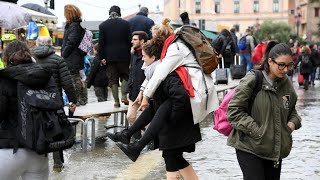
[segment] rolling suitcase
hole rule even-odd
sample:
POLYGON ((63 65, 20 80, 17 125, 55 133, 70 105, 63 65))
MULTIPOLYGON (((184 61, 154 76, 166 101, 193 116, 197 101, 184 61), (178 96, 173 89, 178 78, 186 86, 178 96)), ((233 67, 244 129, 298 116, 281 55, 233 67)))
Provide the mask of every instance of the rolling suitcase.
POLYGON ((228 75, 227 70, 228 69, 224 68, 224 62, 223 58, 221 58, 222 62, 221 65, 222 63, 222 69, 219 64, 218 66, 218 69, 214 70, 216 71, 216 84, 228 84, 228 75))
POLYGON ((232 79, 239 79, 243 78, 246 74, 246 65, 241 65, 240 63, 240 59, 239 57, 237 62, 237 56, 234 56, 234 64, 232 64, 230 68, 231 76, 232 79))

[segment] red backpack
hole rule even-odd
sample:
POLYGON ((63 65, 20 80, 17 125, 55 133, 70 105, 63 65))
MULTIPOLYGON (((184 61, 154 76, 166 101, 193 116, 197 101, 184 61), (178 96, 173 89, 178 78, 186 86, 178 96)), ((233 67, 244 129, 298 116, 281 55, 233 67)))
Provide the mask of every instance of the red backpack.
MULTIPOLYGON (((213 129, 226 136, 228 136, 232 130, 233 128, 229 123, 229 122, 227 118, 227 111, 228 105, 234 94, 236 90, 236 88, 234 88, 225 95, 222 102, 219 107, 214 113, 214 120, 213 129)), ((250 110, 256 96, 261 89, 262 88, 263 76, 262 72, 259 70, 254 70, 255 74, 255 79, 256 79, 254 88, 252 94, 251 99, 249 100, 249 104, 250 110)), ((249 111, 249 115, 251 114, 249 111)))

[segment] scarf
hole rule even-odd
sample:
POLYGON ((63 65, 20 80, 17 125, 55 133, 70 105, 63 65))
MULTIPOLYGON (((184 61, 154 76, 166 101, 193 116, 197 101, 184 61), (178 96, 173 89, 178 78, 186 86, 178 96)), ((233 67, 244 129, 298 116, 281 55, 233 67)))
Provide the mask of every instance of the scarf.
MULTIPOLYGON (((174 71, 179 75, 179 76, 182 82, 184 87, 187 91, 190 97, 194 97, 194 91, 190 75, 189 74, 185 67, 181 66, 174 71)), ((172 43, 175 38, 175 36, 176 35, 172 34, 165 40, 164 45, 161 53, 160 60, 162 61, 164 59, 168 48, 172 43)))
POLYGON ((120 18, 120 15, 116 12, 111 12, 111 13, 108 19, 113 19, 120 18))
POLYGON ((162 62, 158 60, 157 60, 152 63, 153 64, 148 65, 145 63, 143 63, 143 67, 142 65, 141 69, 144 70, 144 74, 145 74, 147 80, 150 80, 155 70, 156 66, 160 64, 162 62))

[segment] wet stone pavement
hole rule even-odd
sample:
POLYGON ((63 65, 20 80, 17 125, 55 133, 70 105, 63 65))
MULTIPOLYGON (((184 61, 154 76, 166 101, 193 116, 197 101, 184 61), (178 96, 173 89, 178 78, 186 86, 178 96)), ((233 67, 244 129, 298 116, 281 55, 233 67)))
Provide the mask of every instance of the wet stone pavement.
MULTIPOLYGON (((165 179, 165 166, 159 150, 151 151, 144 150, 137 161, 134 163, 109 139, 101 137, 106 133, 103 125, 113 123, 113 117, 101 117, 96 122, 98 138, 96 144, 96 148, 85 153, 81 152, 80 143, 65 152, 65 167, 61 173, 52 172, 52 157, 50 154, 50 173, 49 180, 91 180, 118 179, 123 180, 132 179, 143 180, 141 179, 156 180, 165 179)), ((304 91, 302 87, 298 87, 296 81, 294 83, 299 99, 296 107, 303 120, 302 124, 302 128, 297 131, 293 132, 293 148, 289 156, 283 161, 281 180, 320 180, 320 92, 320 82, 316 80, 316 86, 304 91)), ((228 138, 212 130, 212 118, 208 118, 201 123, 202 141, 197 144, 195 153, 189 154, 185 154, 186 159, 191 162, 198 175, 200 180, 237 180, 242 179, 242 174, 236 159, 235 150, 225 144, 228 138)), ((89 102, 96 101, 92 89, 89 92, 89 102)), ((117 131, 117 129, 111 129, 110 132, 117 131)))

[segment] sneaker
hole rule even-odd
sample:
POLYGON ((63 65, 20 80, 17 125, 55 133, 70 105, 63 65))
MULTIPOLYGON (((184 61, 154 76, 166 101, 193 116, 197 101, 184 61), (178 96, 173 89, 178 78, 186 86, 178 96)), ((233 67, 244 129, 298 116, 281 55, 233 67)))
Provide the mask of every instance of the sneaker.
POLYGON ((120 132, 116 132, 115 134, 107 132, 106 135, 108 137, 113 141, 116 142, 122 142, 124 144, 129 144, 130 142, 130 138, 128 134, 126 129, 120 132))
POLYGON ((53 167, 53 171, 59 173, 61 172, 64 167, 63 165, 54 165, 53 167))
POLYGON ((133 143, 126 145, 127 144, 116 143, 116 144, 130 159, 134 162, 136 161, 140 154, 142 149, 140 148, 139 143, 140 142, 135 142, 137 143, 133 143))

